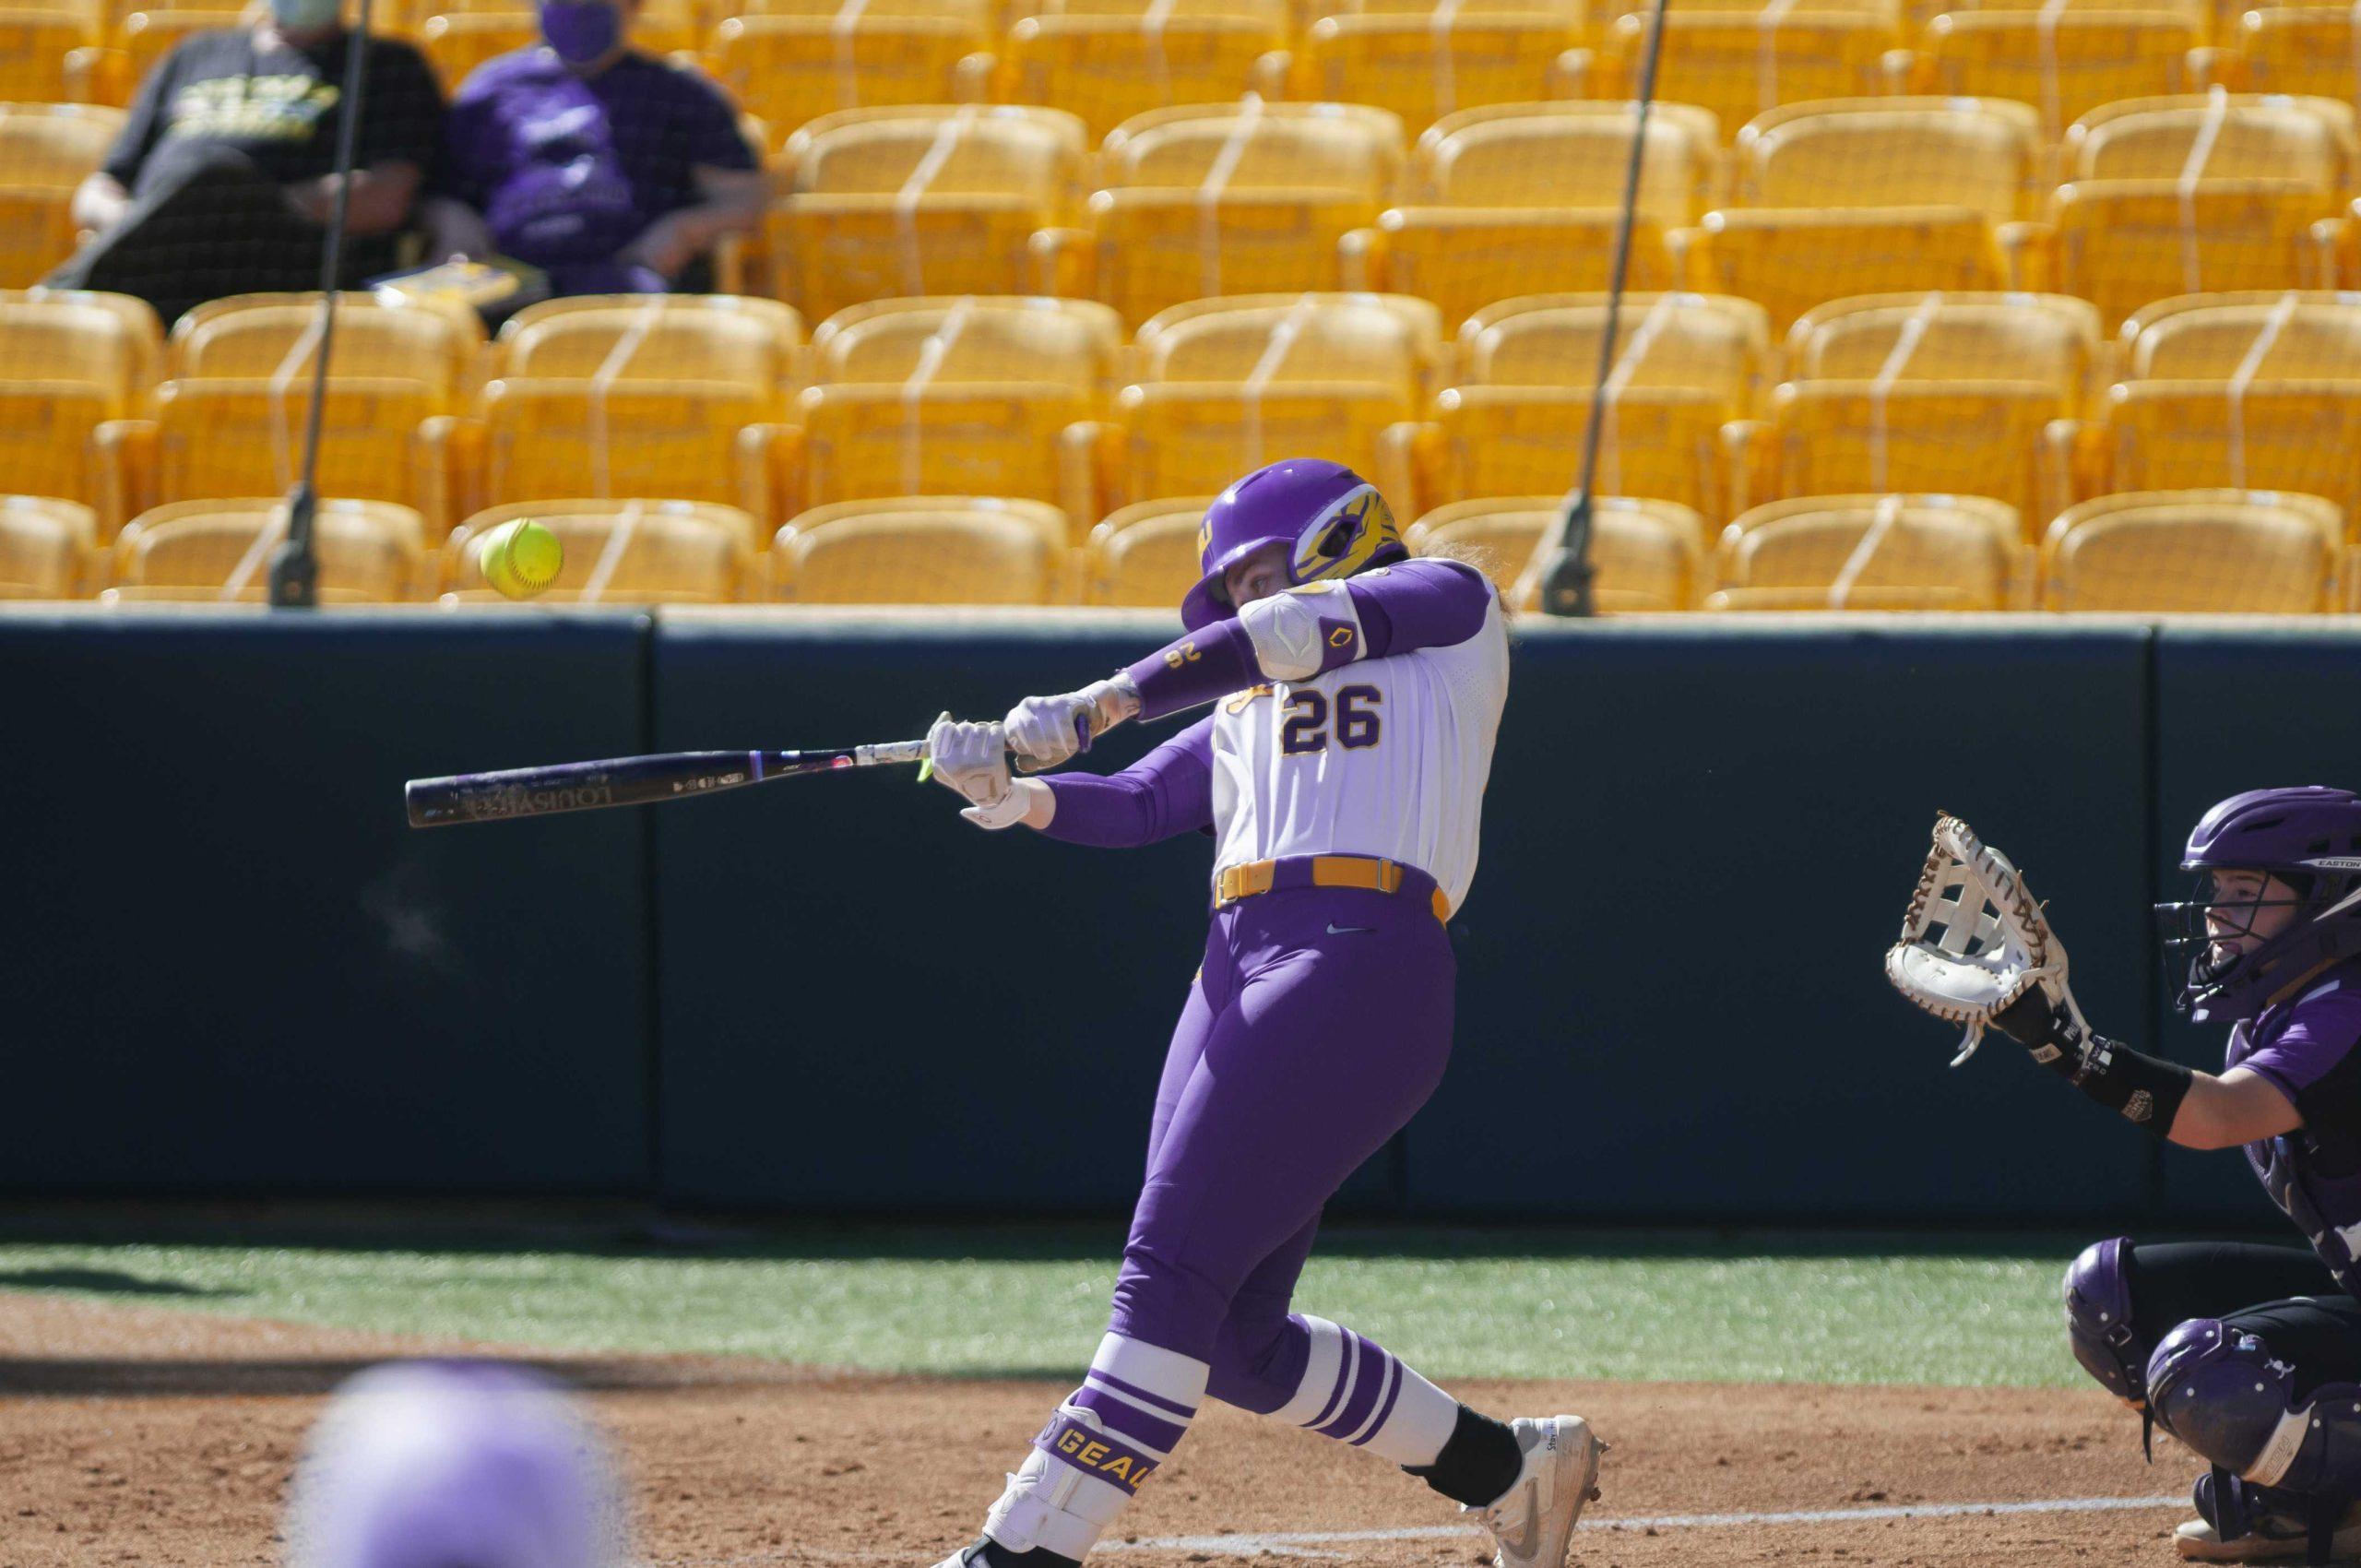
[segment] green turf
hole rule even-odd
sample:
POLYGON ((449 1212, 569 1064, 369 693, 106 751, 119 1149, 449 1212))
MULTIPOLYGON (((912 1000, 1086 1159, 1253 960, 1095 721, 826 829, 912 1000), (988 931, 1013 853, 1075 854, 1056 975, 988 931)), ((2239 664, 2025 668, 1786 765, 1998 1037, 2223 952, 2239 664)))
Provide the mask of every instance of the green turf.
MULTIPOLYGON (((0 1289, 38 1289, 194 1310, 573 1349, 725 1352, 872 1369, 970 1375, 1071 1375, 1086 1357, 1103 1323, 1117 1234, 1100 1228, 961 1232, 879 1228, 729 1239, 695 1248, 539 1234, 418 1242, 258 1239, 149 1241, 0 1235, 0 1289)), ((1332 1233, 1307 1272, 1299 1302, 1379 1338, 1434 1375, 2044 1385, 2081 1381, 2063 1347, 2057 1282, 2074 1239, 2042 1237, 1899 1253, 1892 1238, 1370 1230, 1332 1233)))

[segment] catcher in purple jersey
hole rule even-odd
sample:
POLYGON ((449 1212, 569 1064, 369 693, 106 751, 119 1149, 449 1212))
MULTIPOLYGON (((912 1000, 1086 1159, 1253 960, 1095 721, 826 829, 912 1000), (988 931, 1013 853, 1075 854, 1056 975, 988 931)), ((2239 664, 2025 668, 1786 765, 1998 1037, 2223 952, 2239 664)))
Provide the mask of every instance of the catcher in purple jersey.
POLYGON ((963 815, 988 830, 1021 825, 1074 842, 1121 849, 1203 829, 1216 840, 1207 946, 1170 1042, 1149 1132, 1147 1165, 1105 1334, 1083 1383, 1053 1413, 971 1543, 943 1568, 1074 1568, 1177 1444, 1207 1396, 1371 1450, 1469 1509, 1492 1534, 1501 1568, 1560 1568, 1604 1448, 1578 1416, 1501 1421, 1465 1408, 1366 1336, 1287 1309, 1326 1199, 1408 1120, 1438 1083, 1449 1053, 1454 964, 1443 923, 1472 881, 1481 801, 1507 681, 1507 638, 1498 595, 1472 566, 1408 557, 1377 491, 1335 463, 1291 459, 1247 474, 1212 503, 1200 531, 1201 579, 1183 600, 1184 637, 1079 692, 1022 701, 998 724, 938 722, 929 740, 936 774, 967 801, 963 815), (1111 725, 1211 706, 1213 712, 1118 775, 1012 778, 1009 752, 1033 771, 1062 764, 1111 725))
MULTIPOLYGON (((2189 956, 2179 1004, 2200 1021, 2231 1025, 2223 1072, 2213 1075, 2144 1054, 2090 1032, 2063 981, 2063 956, 1991 1021, 2083 1092, 2158 1135, 2192 1149, 2242 1148, 2267 1193, 2310 1242, 2310 1249, 2223 1242, 2142 1244, 2121 1237, 2094 1244, 2072 1262, 2064 1283, 2071 1352, 2095 1380, 2212 1464, 2195 1486, 2198 1514, 2175 1537, 2181 1557, 2220 1562, 2300 1557, 2323 1563, 2361 1550, 2361 797, 2338 788, 2307 787, 2250 790, 2218 802, 2196 825, 2181 864, 2201 878, 2195 900, 2158 907, 2170 931, 2166 950, 2189 956)), ((2015 918, 2033 926, 2036 951, 2048 932, 2029 899, 2015 918)), ((1939 1002, 1896 975, 1896 982, 1924 1006, 1939 1002)))

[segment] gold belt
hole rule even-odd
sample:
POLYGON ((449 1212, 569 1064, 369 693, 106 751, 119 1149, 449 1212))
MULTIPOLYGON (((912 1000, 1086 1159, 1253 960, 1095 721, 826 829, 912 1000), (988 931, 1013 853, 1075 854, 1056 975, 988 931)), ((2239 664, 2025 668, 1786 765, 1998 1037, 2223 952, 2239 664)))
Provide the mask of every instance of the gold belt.
MULTIPOLYGON (((1285 885, 1359 889, 1392 895, 1402 891, 1406 875, 1404 865, 1385 859, 1346 855, 1309 856, 1308 861, 1286 862, 1285 869, 1293 873, 1285 879, 1285 885)), ((1215 908, 1218 909, 1282 886, 1282 861, 1267 860, 1224 868, 1216 877, 1215 908)), ((1431 894, 1431 909, 1438 921, 1448 920, 1448 905, 1444 893, 1437 886, 1431 894)))

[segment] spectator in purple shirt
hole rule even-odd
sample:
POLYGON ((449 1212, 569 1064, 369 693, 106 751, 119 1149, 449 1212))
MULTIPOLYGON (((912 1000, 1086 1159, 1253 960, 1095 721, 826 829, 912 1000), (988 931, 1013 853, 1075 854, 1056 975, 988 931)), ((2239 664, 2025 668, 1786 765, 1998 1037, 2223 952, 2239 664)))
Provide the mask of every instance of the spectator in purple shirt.
POLYGON ((543 42, 484 63, 467 78, 453 102, 428 218, 444 257, 504 255, 543 270, 554 293, 694 291, 711 286, 709 255, 717 240, 755 228, 767 201, 765 179, 725 96, 703 77, 631 49, 625 34, 641 0, 543 0, 539 12, 543 42))

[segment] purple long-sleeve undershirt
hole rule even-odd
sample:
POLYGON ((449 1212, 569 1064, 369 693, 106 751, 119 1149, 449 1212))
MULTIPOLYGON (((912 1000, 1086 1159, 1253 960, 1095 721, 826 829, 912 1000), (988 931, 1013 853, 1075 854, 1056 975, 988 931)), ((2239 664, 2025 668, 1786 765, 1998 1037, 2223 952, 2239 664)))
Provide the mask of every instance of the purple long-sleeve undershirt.
MULTIPOLYGON (((1494 592, 1488 579, 1473 566, 1441 559, 1414 559, 1345 580, 1360 625, 1360 637, 1324 638, 1322 673, 1358 659, 1374 659, 1465 641, 1480 630, 1494 592)), ((1152 719, 1207 703, 1269 678, 1259 667, 1252 638, 1234 616, 1182 638, 1129 667, 1126 672, 1141 693, 1143 719, 1152 719)))
POLYGON ((1071 774, 1046 779, 1056 802, 1051 820, 1041 831, 1049 837, 1096 847, 1132 849, 1212 826, 1211 716, 1207 716, 1119 773, 1103 776, 1071 774))

